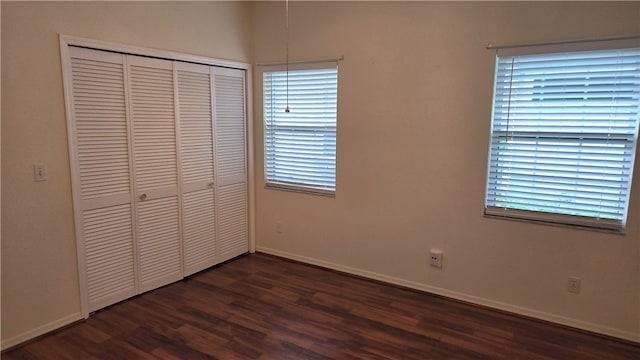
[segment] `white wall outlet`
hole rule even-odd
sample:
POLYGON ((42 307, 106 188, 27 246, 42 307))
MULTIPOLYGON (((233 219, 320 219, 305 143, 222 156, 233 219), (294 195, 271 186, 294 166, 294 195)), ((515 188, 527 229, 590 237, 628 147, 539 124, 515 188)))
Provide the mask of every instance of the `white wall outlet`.
POLYGON ((284 226, 282 222, 281 221, 277 221, 275 225, 275 230, 277 234, 282 234, 284 230, 284 226))
POLYGON ((430 252, 430 265, 434 267, 441 268, 442 268, 443 262, 443 253, 441 250, 435 249, 431 249, 430 252))
POLYGON ((47 179, 47 173, 45 165, 41 163, 35 163, 33 164, 34 176, 34 181, 46 181, 47 179))
POLYGON ((567 290, 568 292, 577 294, 580 293, 581 285, 581 279, 573 276, 568 278, 567 286, 567 290))

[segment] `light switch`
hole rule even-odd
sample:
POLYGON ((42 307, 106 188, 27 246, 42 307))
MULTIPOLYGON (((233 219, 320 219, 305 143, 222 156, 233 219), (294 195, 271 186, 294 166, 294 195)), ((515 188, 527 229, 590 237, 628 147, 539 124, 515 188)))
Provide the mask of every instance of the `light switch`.
POLYGON ((47 179, 47 174, 45 165, 41 163, 35 163, 33 164, 34 174, 34 181, 46 181, 47 179))

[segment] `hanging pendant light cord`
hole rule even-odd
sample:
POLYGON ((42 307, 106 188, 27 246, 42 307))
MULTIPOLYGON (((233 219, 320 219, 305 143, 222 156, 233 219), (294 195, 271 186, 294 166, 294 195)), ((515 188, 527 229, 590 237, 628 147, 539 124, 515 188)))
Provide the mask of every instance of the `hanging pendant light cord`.
POLYGON ((286 105, 285 112, 288 113, 290 112, 289 103, 289 1, 285 0, 285 6, 286 28, 286 105))

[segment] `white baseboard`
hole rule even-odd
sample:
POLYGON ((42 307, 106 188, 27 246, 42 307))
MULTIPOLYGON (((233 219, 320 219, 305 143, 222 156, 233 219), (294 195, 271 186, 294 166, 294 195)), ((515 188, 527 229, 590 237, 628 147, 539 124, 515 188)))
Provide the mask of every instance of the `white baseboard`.
POLYGON ((64 317, 60 319, 53 321, 43 325, 7 339, 2 339, 0 346, 2 350, 15 346, 49 332, 60 328, 66 325, 70 324, 83 318, 80 312, 79 312, 64 317))
POLYGON ((475 304, 543 320, 622 339, 635 342, 640 343, 640 333, 629 332, 613 328, 566 317, 500 302, 492 300, 419 283, 364 270, 322 260, 275 249, 257 246, 256 251, 327 268, 380 281, 447 297, 475 304))

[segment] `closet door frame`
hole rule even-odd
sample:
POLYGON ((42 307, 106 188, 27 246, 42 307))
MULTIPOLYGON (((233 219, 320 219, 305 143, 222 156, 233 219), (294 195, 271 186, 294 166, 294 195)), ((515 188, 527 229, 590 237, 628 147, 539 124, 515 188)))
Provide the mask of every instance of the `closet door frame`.
POLYGON ((255 196, 253 134, 252 66, 248 63, 206 57, 176 52, 135 46, 60 34, 59 38, 62 70, 63 85, 65 97, 65 110, 67 122, 67 131, 69 154, 70 175, 72 188, 73 207, 75 223, 76 250, 77 256, 80 305, 83 318, 88 318, 90 314, 87 283, 85 250, 84 252, 82 221, 77 221, 82 218, 82 212, 80 188, 80 180, 78 175, 75 133, 73 125, 75 117, 72 95, 71 70, 71 59, 69 47, 74 46, 125 54, 174 60, 237 69, 245 71, 245 114, 247 169, 247 209, 249 242, 248 246, 250 254, 255 252, 255 196))

